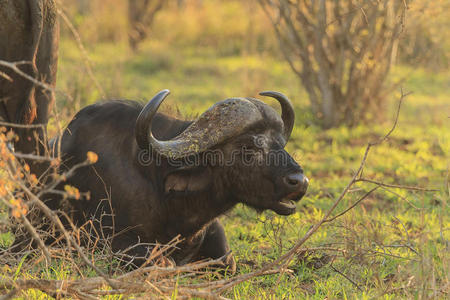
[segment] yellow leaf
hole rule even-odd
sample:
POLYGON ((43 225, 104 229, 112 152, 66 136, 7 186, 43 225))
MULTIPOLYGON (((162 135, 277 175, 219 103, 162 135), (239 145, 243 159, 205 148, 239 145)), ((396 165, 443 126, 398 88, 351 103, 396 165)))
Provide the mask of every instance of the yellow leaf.
POLYGON ((57 158, 53 159, 52 159, 51 163, 50 163, 52 167, 55 167, 60 165, 60 160, 57 158))
POLYGON ((14 218, 19 219, 21 217, 21 213, 20 210, 19 210, 15 208, 14 210, 13 208, 12 214, 14 218))
POLYGON ((95 152, 89 151, 87 153, 87 159, 91 164, 92 162, 92 164, 97 162, 98 160, 98 156, 95 152))
POLYGON ((14 132, 10 131, 8 131, 6 137, 8 140, 12 140, 15 136, 14 132))
POLYGON ((38 180, 35 174, 31 174, 29 180, 32 185, 36 185, 38 184, 38 180))
POLYGON ((78 200, 79 198, 80 200, 80 194, 79 190, 75 187, 69 185, 65 185, 64 188, 64 189, 68 195, 78 200))

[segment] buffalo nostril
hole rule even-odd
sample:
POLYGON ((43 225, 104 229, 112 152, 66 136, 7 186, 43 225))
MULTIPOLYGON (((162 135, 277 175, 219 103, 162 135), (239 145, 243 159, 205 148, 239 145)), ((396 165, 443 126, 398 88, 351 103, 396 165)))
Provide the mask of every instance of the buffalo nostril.
POLYGON ((297 173, 295 174, 291 174, 284 177, 284 181, 289 187, 293 187, 294 188, 304 184, 307 184, 308 180, 303 174, 297 173))
POLYGON ((290 185, 297 185, 299 182, 297 179, 293 178, 287 178, 287 183, 290 185))

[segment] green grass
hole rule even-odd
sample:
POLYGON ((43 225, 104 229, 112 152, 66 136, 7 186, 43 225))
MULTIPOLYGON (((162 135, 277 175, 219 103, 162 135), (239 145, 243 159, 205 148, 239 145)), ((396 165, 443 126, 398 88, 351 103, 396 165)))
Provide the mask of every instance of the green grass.
MULTIPOLYGON (((435 192, 392 191, 379 190, 344 216, 324 225, 304 246, 338 248, 344 252, 320 250, 305 256, 295 257, 290 264, 291 274, 266 276, 239 284, 225 296, 233 298, 285 299, 290 298, 323 299, 383 299, 445 297, 439 290, 445 289, 448 294, 449 247, 448 180, 450 144, 449 110, 450 106, 449 73, 432 73, 407 67, 395 67, 390 80, 404 79, 403 90, 414 92, 404 100, 397 128, 388 141, 372 149, 366 166, 365 177, 388 183, 426 187, 439 190, 435 192)), ((154 42, 145 44, 138 55, 131 55, 123 45, 101 44, 88 49, 95 75, 109 98, 125 98, 145 101, 161 89, 168 88, 173 92, 164 106, 175 105, 184 115, 195 116, 217 101, 234 96, 255 96, 261 90, 277 90, 285 93, 294 101, 297 117, 295 129, 287 148, 303 166, 311 182, 307 196, 298 204, 298 213, 289 217, 281 217, 272 212, 259 214, 241 205, 222 218, 240 273, 249 272, 272 261, 294 244, 316 222, 321 218, 348 182, 359 164, 366 144, 384 135, 391 127, 399 92, 395 92, 387 101, 387 115, 379 118, 379 122, 350 129, 343 127, 324 131, 313 124, 313 118, 309 111, 307 95, 285 62, 269 56, 218 56, 210 49, 195 48, 175 49, 154 42)), ((59 94, 57 103, 65 125, 79 108, 98 100, 100 94, 85 72, 78 49, 73 42, 62 39, 58 75, 58 87, 74 96, 73 103, 59 94)), ((47 276, 51 278, 78 277, 77 272, 57 264, 54 269, 25 275, 33 277, 47 276)), ((341 212, 364 192, 360 191, 348 195, 335 211, 341 212)), ((35 299, 44 298, 41 292, 29 291, 26 296, 35 299)), ((370 188, 370 184, 358 184, 365 192, 370 188)), ((55 132, 54 121, 51 130, 55 132)))

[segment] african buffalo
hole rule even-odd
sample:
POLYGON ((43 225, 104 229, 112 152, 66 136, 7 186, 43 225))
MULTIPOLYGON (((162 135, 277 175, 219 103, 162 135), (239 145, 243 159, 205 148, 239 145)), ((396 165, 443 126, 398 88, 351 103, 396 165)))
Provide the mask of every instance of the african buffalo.
MULTIPOLYGON (((273 97, 279 101, 282 111, 281 117, 271 107, 256 99, 250 98, 230 98, 215 104, 194 121, 184 121, 156 111, 170 91, 164 89, 144 106, 134 101, 109 101, 89 106, 78 112, 63 134, 61 140, 61 156, 66 169, 86 160, 88 150, 98 154, 98 160, 93 166, 80 168, 66 183, 76 187, 82 192, 90 191, 90 200, 72 200, 70 204, 73 220, 79 224, 89 219, 103 219, 102 228, 110 228, 114 225, 116 234, 112 243, 114 250, 123 250, 138 242, 155 243, 166 243, 179 234, 184 240, 171 256, 178 265, 202 258, 220 258, 230 250, 223 229, 217 218, 239 203, 243 203, 260 211, 270 209, 281 215, 289 215, 295 212, 296 203, 306 192, 308 180, 303 174, 303 170, 284 149, 294 125, 294 110, 288 99, 279 92, 264 92, 260 95, 273 97), (115 218, 104 218, 112 212, 115 218)), ((133 248, 133 255, 145 256, 147 248, 143 246, 133 248)), ((225 262, 231 269, 235 268, 234 258, 230 257, 225 262)))
MULTIPOLYGON (((55 87, 57 64, 59 30, 55 0, 0 0, 0 60, 8 62, 21 62, 16 66, 27 75, 51 87, 55 87)), ((24 125, 43 124, 45 127, 22 128, 12 127, 20 138, 14 145, 17 152, 39 154, 44 154, 46 144, 42 142, 45 134, 45 128, 54 97, 50 91, 33 83, 28 79, 7 67, 0 65, 0 121, 24 125)), ((31 171, 39 176, 47 169, 47 165, 28 161, 31 167, 31 171)))

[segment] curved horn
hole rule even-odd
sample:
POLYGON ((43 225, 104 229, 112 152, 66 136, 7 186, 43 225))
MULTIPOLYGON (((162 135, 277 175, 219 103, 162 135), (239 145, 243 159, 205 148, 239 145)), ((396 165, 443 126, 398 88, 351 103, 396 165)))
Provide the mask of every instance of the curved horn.
POLYGON ((288 140, 292 132, 294 125, 295 118, 295 114, 294 109, 290 101, 286 96, 281 93, 273 91, 263 91, 265 92, 260 92, 259 95, 264 96, 266 96, 274 98, 279 102, 281 106, 282 112, 281 118, 282 118, 284 125, 284 135, 286 139, 286 141, 288 140))
POLYGON ((152 122, 153 118, 164 99, 171 93, 166 89, 161 91, 150 100, 145 106, 140 113, 137 119, 135 127, 135 133, 136 141, 138 145, 141 149, 150 149, 153 145, 154 141, 158 142, 153 136, 151 129, 152 122))
POLYGON ((169 94, 169 90, 163 90, 156 95, 142 110, 137 119, 135 130, 136 141, 141 149, 148 149, 161 155, 175 159, 182 158, 192 154, 202 152, 233 137, 241 134, 258 122, 263 120, 262 116, 257 107, 249 100, 242 98, 230 98, 217 103, 210 108, 205 112, 195 121, 190 124, 183 132, 169 140, 163 141, 157 140, 153 135, 151 130, 153 118, 162 102, 169 94))

